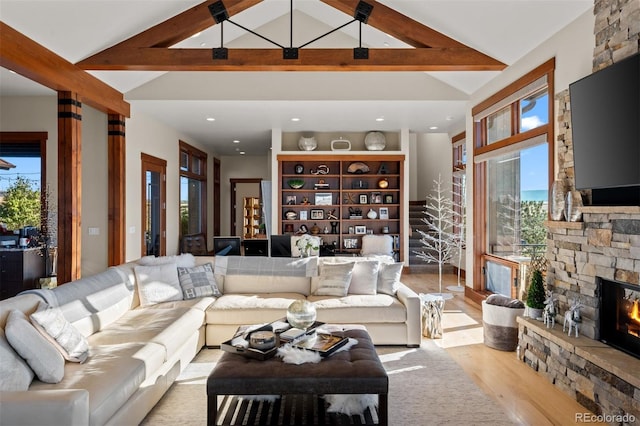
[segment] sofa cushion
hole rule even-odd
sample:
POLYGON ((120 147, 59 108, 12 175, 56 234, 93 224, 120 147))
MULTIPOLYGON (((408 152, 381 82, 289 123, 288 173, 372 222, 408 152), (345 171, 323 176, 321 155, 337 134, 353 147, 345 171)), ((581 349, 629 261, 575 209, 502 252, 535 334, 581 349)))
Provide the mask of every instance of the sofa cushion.
POLYGON ((195 266, 191 268, 178 267, 177 269, 180 285, 182 289, 184 299, 193 299, 198 297, 213 296, 219 296, 222 294, 219 290, 214 275, 213 266, 210 262, 209 264, 195 266))
POLYGON ((377 289, 378 293, 382 293, 390 295, 395 295, 398 289, 402 272, 403 263, 390 263, 392 264, 382 263, 378 274, 377 289))
POLYGON ((192 253, 184 253, 179 255, 167 256, 158 256, 158 257, 151 255, 140 258, 137 263, 144 266, 156 266, 170 264, 174 264, 178 267, 185 267, 189 268, 195 266, 196 266, 196 260, 192 253))
POLYGON ((317 320, 328 323, 358 323, 362 324, 373 323, 401 323, 406 321, 407 317, 406 307, 396 298, 385 294, 379 294, 375 295, 348 295, 344 297, 310 296, 307 299, 316 305, 317 315, 317 320))
POLYGON ((59 383, 55 385, 34 381, 29 390, 86 389, 89 393, 89 425, 104 425, 139 389, 147 374, 156 370, 163 362, 157 359, 158 355, 164 352, 160 346, 152 343, 129 343, 116 345, 90 346, 90 356, 85 364, 70 363, 66 364, 64 379, 59 383))
POLYGON ((66 360, 74 362, 84 362, 88 356, 88 346, 86 338, 70 323, 64 317, 60 309, 50 307, 41 302, 40 308, 30 316, 31 321, 34 326, 62 355, 66 360))
POLYGON ((378 275, 380 267, 380 262, 376 260, 359 260, 355 262, 350 285, 348 290, 348 294, 373 295, 377 294, 377 287, 378 275))
POLYGON ((298 300, 304 300, 305 296, 298 293, 265 293, 256 295, 228 294, 224 295, 216 300, 206 311, 206 320, 207 324, 256 324, 266 322, 271 322, 275 320, 286 316, 286 310, 293 301, 298 300))
POLYGON ((151 266, 139 266, 135 267, 135 273, 137 281, 140 300, 140 305, 144 307, 158 303, 183 299, 183 295, 178 276, 177 267, 175 263, 164 264, 151 266))
POLYGON ((6 339, 4 330, 0 328, 0 391, 23 391, 27 390, 34 377, 34 374, 27 364, 15 351, 10 345, 6 339))
POLYGON ((28 320, 24 313, 18 310, 12 310, 9 315, 5 329, 6 336, 9 343, 13 348, 27 363, 41 381, 49 383, 57 383, 61 381, 64 375, 64 370, 65 362, 60 352, 39 333, 28 320))
POLYGON ((338 296, 336 297, 346 296, 350 285, 355 264, 354 262, 336 264, 334 263, 322 263, 319 268, 320 272, 318 277, 312 277, 312 294, 319 296, 338 296))

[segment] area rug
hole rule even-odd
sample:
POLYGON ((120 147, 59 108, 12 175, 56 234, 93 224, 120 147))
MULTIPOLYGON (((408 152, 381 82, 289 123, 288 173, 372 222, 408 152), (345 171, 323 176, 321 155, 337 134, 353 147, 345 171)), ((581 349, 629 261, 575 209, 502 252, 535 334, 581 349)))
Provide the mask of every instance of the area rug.
MULTIPOLYGON (((394 347, 378 347, 377 351, 389 376, 389 425, 448 425, 471 424, 476 425, 489 424, 497 426, 512 424, 499 406, 475 384, 446 352, 432 341, 426 339, 419 348, 394 347)), ((141 424, 150 426, 183 424, 205 425, 207 414, 206 380, 222 352, 218 350, 204 349, 198 354, 141 424)), ((227 398, 219 410, 243 410, 249 414, 263 408, 258 404, 237 398, 227 398)), ((315 424, 314 416, 305 414, 301 417, 295 416, 285 422, 282 416, 269 424, 315 424)), ((342 419, 335 416, 326 418, 332 421, 319 423, 360 424, 346 416, 342 419)), ((261 424, 255 414, 244 416, 246 424, 261 424)), ((362 424, 368 424, 371 417, 375 421, 377 416, 374 412, 372 416, 362 417, 362 424)), ((322 399, 309 400, 314 404, 322 404, 322 399)), ((282 399, 278 407, 284 406, 282 399)), ((271 419, 275 419, 271 408, 271 419)))

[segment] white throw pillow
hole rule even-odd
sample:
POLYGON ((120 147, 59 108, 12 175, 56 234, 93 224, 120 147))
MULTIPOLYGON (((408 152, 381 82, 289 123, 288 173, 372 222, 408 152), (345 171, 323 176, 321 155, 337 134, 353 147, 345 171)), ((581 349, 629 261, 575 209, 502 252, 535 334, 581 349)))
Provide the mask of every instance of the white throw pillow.
POLYGON ((58 350, 41 335, 28 320, 24 313, 18 310, 12 310, 9 314, 5 328, 5 332, 9 343, 13 348, 28 364, 40 381, 48 383, 59 383, 64 376, 64 367, 65 363, 64 359, 58 350))
POLYGON ((148 306, 163 302, 172 301, 183 300, 183 293, 180 284, 177 271, 177 267, 175 263, 152 266, 136 266, 134 271, 136 276, 140 301, 140 306, 148 306))
POLYGON ((60 309, 50 307, 43 303, 40 303, 39 309, 30 316, 32 324, 62 355, 67 361, 82 363, 86 361, 89 353, 89 349, 87 341, 85 337, 65 318, 60 309))
POLYGON ((362 256, 373 255, 393 255, 393 238, 389 235, 364 235, 362 238, 362 245, 361 254, 362 256))
POLYGON ((6 339, 4 331, 0 327, 0 391, 27 391, 34 377, 34 374, 27 364, 15 351, 10 345, 6 339))
POLYGON ((378 274, 377 289, 378 293, 382 293, 394 296, 398 289, 402 272, 403 263, 394 263, 388 264, 382 263, 378 274))
POLYGON ((196 260, 192 253, 184 253, 183 254, 170 256, 161 256, 157 257, 152 255, 148 256, 145 256, 138 260, 138 265, 149 266, 153 266, 170 264, 174 264, 178 267, 194 267, 196 264, 196 260))
POLYGON ((196 266, 192 268, 188 268, 178 267, 177 269, 180 285, 182 289, 184 298, 185 300, 208 296, 214 296, 218 297, 222 295, 218 288, 214 274, 213 265, 209 263, 202 265, 196 266))
POLYGON ((315 288, 313 292, 314 295, 336 296, 343 297, 347 295, 351 280, 354 266, 353 261, 352 263, 336 264, 331 264, 327 263, 320 266, 320 275, 311 279, 316 282, 315 288))
POLYGON ((348 292, 350 294, 369 295, 373 295, 377 294, 377 288, 378 274, 380 267, 380 262, 376 260, 359 260, 355 262, 351 281, 348 292))

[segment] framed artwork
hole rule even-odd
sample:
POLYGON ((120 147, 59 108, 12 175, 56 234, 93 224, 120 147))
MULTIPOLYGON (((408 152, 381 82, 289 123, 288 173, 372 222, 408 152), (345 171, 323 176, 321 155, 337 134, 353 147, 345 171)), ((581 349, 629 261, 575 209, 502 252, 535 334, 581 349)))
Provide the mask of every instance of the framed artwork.
POLYGON ((311 209, 310 214, 310 219, 313 220, 323 220, 324 218, 324 210, 320 209, 311 209))
MULTIPOLYGON (((299 219, 302 220, 307 220, 308 212, 305 210, 303 210, 299 212, 299 219)), ((313 210, 311 211, 313 212, 313 210)), ((313 213, 312 214, 313 217, 313 213)))
POLYGON ((362 225, 357 225, 359 226, 355 226, 355 234, 360 235, 366 234, 367 228, 366 230, 366 226, 362 225))
POLYGON ((382 197, 381 193, 377 192, 375 192, 371 194, 371 203, 374 204, 381 204, 382 202, 382 197))
POLYGON ((362 204, 368 204, 368 198, 367 194, 361 194, 359 197, 359 203, 362 204))
POLYGON ((347 249, 353 249, 357 248, 358 240, 355 238, 346 238, 343 240, 344 248, 347 249))
POLYGON ((315 205, 332 205, 332 194, 330 193, 316 193, 315 196, 315 205))
POLYGON ((296 205, 297 203, 297 197, 294 195, 287 195, 286 200, 286 204, 289 205, 296 205))
POLYGON ((353 234, 354 232, 354 226, 349 226, 348 228, 348 232, 349 234, 353 234))
POLYGON ((387 204, 392 204, 394 203, 393 199, 393 195, 392 194, 388 194, 384 196, 384 203, 387 204))
POLYGON ((366 234, 369 235, 373 235, 373 230, 371 229, 367 229, 366 234))
POLYGON ((379 210, 379 218, 382 219, 388 220, 389 218, 389 209, 386 207, 381 207, 379 210))

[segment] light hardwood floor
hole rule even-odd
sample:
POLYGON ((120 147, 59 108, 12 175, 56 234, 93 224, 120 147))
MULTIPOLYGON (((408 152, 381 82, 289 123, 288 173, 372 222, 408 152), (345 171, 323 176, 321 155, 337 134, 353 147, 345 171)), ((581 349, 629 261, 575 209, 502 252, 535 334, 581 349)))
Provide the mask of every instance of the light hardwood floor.
MULTIPOLYGON (((483 345, 482 315, 479 305, 466 301, 462 292, 451 292, 455 297, 446 301, 443 317, 443 339, 436 339, 436 343, 447 350, 450 355, 477 384, 481 388, 501 405, 514 424, 525 425, 563 425, 580 424, 576 419, 577 413, 589 413, 589 411, 516 358, 515 352, 505 352, 492 349, 483 345)), ((401 280, 418 293, 439 292, 438 274, 434 273, 404 273, 401 280)), ((442 291, 447 293, 446 286, 457 285, 457 276, 451 274, 443 275, 442 291)), ((465 401, 460 401, 462 408, 465 401)))

